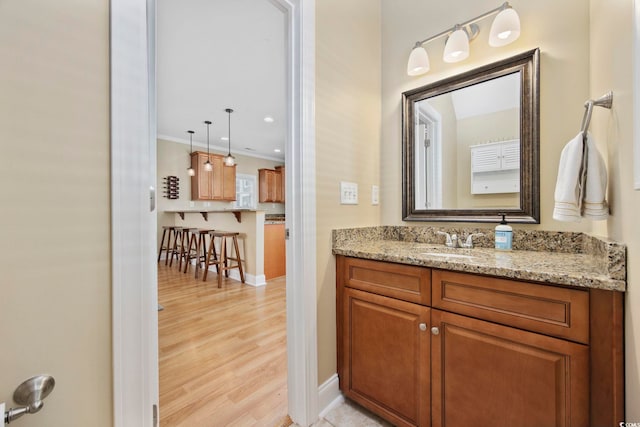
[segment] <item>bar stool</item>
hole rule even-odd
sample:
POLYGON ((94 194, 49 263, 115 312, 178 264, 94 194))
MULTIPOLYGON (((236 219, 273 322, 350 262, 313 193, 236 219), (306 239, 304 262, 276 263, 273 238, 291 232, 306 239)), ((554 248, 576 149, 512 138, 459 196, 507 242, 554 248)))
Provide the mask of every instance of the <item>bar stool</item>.
POLYGON ((163 230, 157 261, 160 262, 163 250, 165 253, 165 265, 167 265, 169 261, 169 255, 172 248, 172 236, 175 242, 175 232, 176 226, 162 226, 163 230), (165 237, 169 238, 168 239, 165 247, 165 237))
POLYGON ((186 272, 187 265, 190 260, 190 242, 193 236, 197 234, 198 230, 197 228, 181 227, 181 238, 179 252, 179 259, 178 270, 181 271, 183 270, 182 266, 182 262, 185 261, 185 267, 184 271, 186 272))
POLYGON ((169 266, 171 267, 175 258, 176 260, 180 260, 181 255, 182 251, 183 231, 184 227, 177 227, 177 225, 174 229, 174 240, 173 244, 169 253, 170 257, 169 266))
POLYGON ((195 278, 197 278, 199 270, 202 267, 206 260, 207 251, 206 238, 213 229, 199 229, 195 232, 192 232, 189 241, 186 257, 186 261, 184 271, 184 273, 187 273, 191 260, 195 258, 195 278))
POLYGON ((228 279, 229 276, 229 270, 238 268, 242 284, 245 280, 242 263, 239 251, 238 238, 239 232, 209 231, 210 241, 204 268, 203 281, 206 281, 209 265, 216 265, 216 269, 218 274, 218 288, 222 288, 222 277, 223 272, 228 279), (228 256, 227 239, 231 239, 231 243, 235 252, 235 257, 228 256), (220 254, 217 256, 215 247, 216 239, 220 239, 220 254), (232 264, 228 261, 235 261, 235 264, 232 264))

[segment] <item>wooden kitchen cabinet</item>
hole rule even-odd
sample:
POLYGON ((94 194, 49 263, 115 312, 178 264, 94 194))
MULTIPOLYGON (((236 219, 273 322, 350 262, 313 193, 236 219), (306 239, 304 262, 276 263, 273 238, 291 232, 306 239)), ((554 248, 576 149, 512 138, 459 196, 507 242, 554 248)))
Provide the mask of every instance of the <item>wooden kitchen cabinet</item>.
POLYGON ((234 201, 236 198, 236 166, 228 166, 224 165, 224 156, 217 154, 210 154, 198 151, 191 154, 191 167, 196 171, 195 176, 191 177, 191 186, 192 200, 199 200, 234 201), (213 168, 211 171, 206 171, 204 165, 208 158, 213 168))
POLYGON ((460 427, 465 426, 583 426, 616 425, 623 417, 622 297, 619 292, 582 288, 571 288, 341 256, 337 256, 337 323, 338 371, 341 390, 345 395, 398 426, 460 427))
POLYGON ((284 188, 285 183, 284 176, 284 166, 280 166, 273 169, 259 169, 259 203, 265 203, 269 202, 274 203, 285 203, 284 188))
POLYGON ((266 280, 279 277, 286 275, 286 253, 285 226, 284 222, 276 224, 265 224, 264 235, 264 272, 266 280))

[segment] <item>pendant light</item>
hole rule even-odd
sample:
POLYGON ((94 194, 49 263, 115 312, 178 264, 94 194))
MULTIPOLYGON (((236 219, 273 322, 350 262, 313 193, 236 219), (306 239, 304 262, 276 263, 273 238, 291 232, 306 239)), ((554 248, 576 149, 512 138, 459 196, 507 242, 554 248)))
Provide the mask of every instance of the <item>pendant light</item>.
MULTIPOLYGON (((192 140, 193 134, 196 133, 192 130, 191 130, 186 131, 190 134, 190 157, 193 153, 193 149, 192 140)), ((191 164, 187 170, 188 175, 191 176, 195 176, 195 171, 191 164)))
POLYGON ((231 155, 230 148, 231 143, 230 130, 230 120, 231 114, 233 110, 229 108, 225 109, 225 110, 228 114, 228 155, 224 157, 224 164, 227 166, 234 166, 235 164, 235 157, 231 155))
POLYGON ((204 123, 206 124, 207 128, 207 160, 204 165, 204 169, 209 172, 213 170, 213 167, 210 161, 210 157, 209 138, 209 126, 213 123, 210 121, 205 121, 204 123))

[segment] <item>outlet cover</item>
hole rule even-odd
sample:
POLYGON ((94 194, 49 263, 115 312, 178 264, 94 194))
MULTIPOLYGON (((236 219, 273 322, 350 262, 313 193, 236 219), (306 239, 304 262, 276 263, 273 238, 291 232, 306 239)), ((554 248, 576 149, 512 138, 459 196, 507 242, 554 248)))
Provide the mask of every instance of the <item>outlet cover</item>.
POLYGON ((376 185, 372 185, 371 196, 371 201, 372 205, 379 205, 379 186, 376 185))
POLYGON ((340 203, 348 205, 358 205, 358 183, 340 181, 340 203))

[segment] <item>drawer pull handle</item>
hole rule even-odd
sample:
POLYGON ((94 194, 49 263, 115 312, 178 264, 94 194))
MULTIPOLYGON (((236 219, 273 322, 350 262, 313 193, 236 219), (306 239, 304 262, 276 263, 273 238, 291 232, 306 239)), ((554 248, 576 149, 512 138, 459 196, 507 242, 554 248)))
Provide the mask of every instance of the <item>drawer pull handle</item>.
POLYGON ((431 329, 431 333, 434 335, 439 335, 440 332, 438 327, 432 327, 431 329))
POLYGON ((422 331, 426 331, 427 330, 427 326, 426 323, 420 323, 419 325, 419 329, 422 331))

